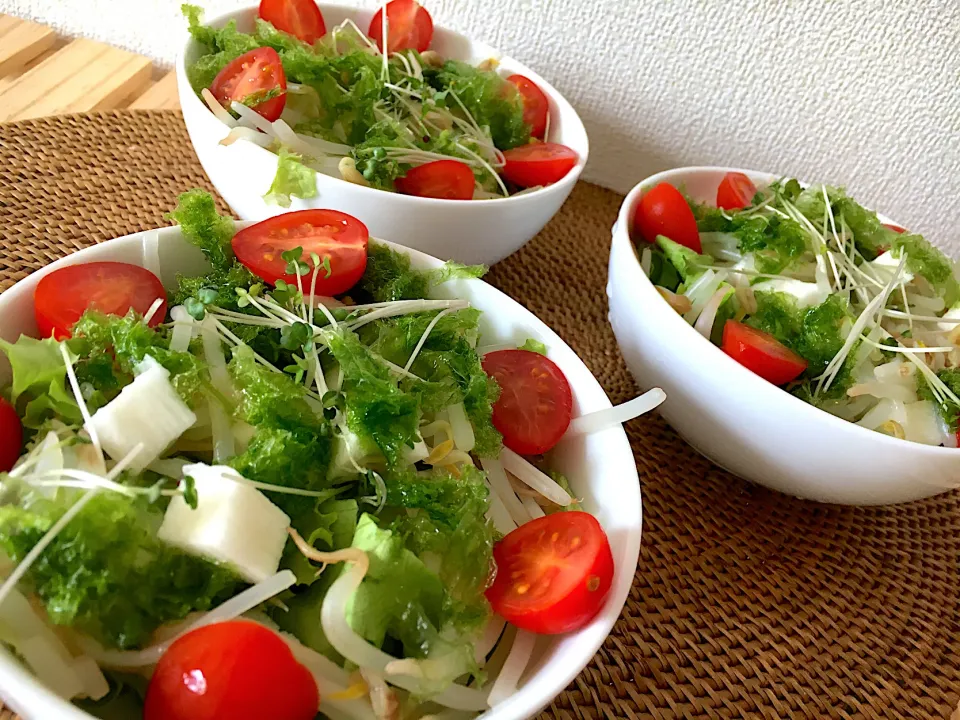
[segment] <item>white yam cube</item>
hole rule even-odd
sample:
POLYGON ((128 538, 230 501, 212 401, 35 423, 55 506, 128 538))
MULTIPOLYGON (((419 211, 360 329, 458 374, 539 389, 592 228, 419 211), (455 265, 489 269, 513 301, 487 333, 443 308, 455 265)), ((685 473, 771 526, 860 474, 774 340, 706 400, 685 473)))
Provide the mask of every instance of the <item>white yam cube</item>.
POLYGON ((140 472, 196 422, 196 416, 178 395, 169 380, 169 372, 151 358, 147 357, 141 367, 141 371, 130 385, 124 387, 117 397, 94 414, 91 423, 105 452, 117 462, 129 454, 139 442, 144 445, 129 465, 132 470, 140 472))
POLYGON ((227 565, 251 583, 257 583, 276 573, 286 541, 290 518, 259 491, 242 480, 232 468, 199 463, 183 467, 184 476, 193 478, 198 499, 196 508, 191 508, 182 496, 173 497, 158 533, 160 539, 185 551, 227 565))

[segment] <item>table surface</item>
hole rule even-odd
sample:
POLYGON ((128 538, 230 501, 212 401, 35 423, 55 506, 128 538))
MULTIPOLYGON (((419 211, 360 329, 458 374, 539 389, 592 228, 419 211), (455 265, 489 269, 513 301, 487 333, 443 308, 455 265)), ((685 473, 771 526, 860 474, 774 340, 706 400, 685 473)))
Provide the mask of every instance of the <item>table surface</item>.
MULTIPOLYGON (((960 582, 960 493, 891 508, 843 508, 796 501, 730 477, 689 450, 658 419, 650 417, 631 423, 628 432, 635 450, 644 490, 644 542, 637 578, 620 621, 590 666, 542 716, 554 720, 598 720, 701 717, 864 717, 948 717, 960 698, 960 601, 955 591, 960 582)), ((178 109, 175 75, 143 57, 85 39, 67 39, 38 24, 0 14, 0 123, 22 120, 0 131, 0 271, 16 256, 18 272, 26 273, 69 251, 111 237, 162 224, 160 213, 185 186, 207 185, 177 113, 47 116, 113 109, 178 109), (131 163, 143 172, 123 173, 131 163)), ((587 362, 615 403, 636 393, 607 325, 603 288, 609 222, 622 198, 582 182, 558 217, 524 250, 492 269, 488 280, 511 293, 557 330, 587 362), (552 269, 578 266, 581 282, 569 284, 552 269)), ((14 717, 0 705, 0 720, 14 717)))
POLYGON ((84 38, 69 39, 59 36, 52 28, 0 13, 0 122, 20 120, 58 114, 117 109, 179 109, 175 71, 156 67, 149 58, 84 38))

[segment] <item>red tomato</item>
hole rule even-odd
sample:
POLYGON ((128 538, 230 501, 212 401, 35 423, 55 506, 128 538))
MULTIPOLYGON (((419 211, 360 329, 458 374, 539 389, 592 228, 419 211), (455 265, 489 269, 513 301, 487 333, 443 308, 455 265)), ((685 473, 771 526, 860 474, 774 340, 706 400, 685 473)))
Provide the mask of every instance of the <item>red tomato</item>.
POLYGON ((395 184, 398 191, 404 194, 432 198, 462 200, 472 199, 475 185, 474 175, 469 166, 462 162, 454 160, 438 160, 412 168, 404 177, 397 179, 395 184))
POLYGON ((502 171, 504 177, 515 185, 524 188, 552 184, 562 179, 577 164, 578 156, 574 150, 562 144, 534 142, 504 151, 506 163, 502 171))
POLYGON ((542 634, 557 634, 580 629, 595 617, 611 587, 614 573, 614 562, 608 538, 595 517, 585 512, 556 512, 531 521, 510 532, 494 548, 493 554, 497 567, 495 579, 486 595, 494 611, 520 629, 542 634))
POLYGON ((279 88, 282 94, 252 106, 252 109, 271 122, 279 118, 285 106, 286 98, 286 79, 279 56, 275 50, 269 47, 261 47, 239 56, 220 71, 211 85, 210 90, 219 103, 229 110, 232 101, 243 102, 245 98, 258 93, 267 93, 279 88))
POLYGON ((14 407, 4 399, 0 397, 0 472, 8 472, 13 468, 21 453, 23 438, 22 424, 14 407))
POLYGON ((148 270, 138 266, 116 262, 95 262, 65 267, 44 276, 36 287, 34 301, 36 322, 41 337, 69 338, 72 327, 89 308, 105 314, 123 316, 132 309, 144 316, 156 300, 161 299, 161 304, 148 323, 152 327, 164 321, 166 313, 166 293, 160 280, 148 270))
POLYGON ((367 259, 368 231, 365 225, 356 218, 335 210, 314 209, 291 212, 269 218, 236 233, 232 240, 232 248, 238 260, 252 272, 269 283, 275 284, 280 278, 295 286, 298 276, 286 272, 287 263, 280 254, 300 246, 303 250, 301 260, 310 266, 310 274, 301 277, 305 290, 311 281, 313 268, 311 253, 315 253, 322 260, 329 258, 330 275, 322 268, 318 271, 315 291, 317 295, 331 296, 345 292, 358 282, 365 270, 367 259))
MULTIPOLYGON (((388 53, 393 53, 412 48, 422 53, 429 48, 433 35, 433 22, 429 12, 414 0, 391 0, 386 6, 388 45, 388 53)), ((382 6, 372 19, 368 33, 369 37, 374 40, 382 53, 383 49, 383 10, 382 6)))
POLYGON ((716 202, 718 207, 728 210, 737 210, 749 206, 757 192, 756 187, 747 175, 737 172, 730 172, 725 175, 718 188, 716 202))
POLYGON ((516 86, 523 100, 524 108, 524 121, 531 126, 531 135, 536 138, 544 139, 547 124, 549 105, 547 97, 533 81, 519 74, 514 74, 506 80, 516 86))
POLYGON ((485 355, 482 362, 484 371, 498 382, 502 393, 493 408, 492 422, 503 436, 504 445, 519 454, 534 455, 546 452, 558 442, 569 426, 572 412, 572 394, 568 381, 557 365, 541 354, 526 350, 517 349, 491 352, 485 355))
POLYGON ((724 327, 722 338, 722 350, 742 365, 775 385, 783 385, 795 379, 807 369, 807 362, 769 334, 732 320, 728 320, 724 327))
POLYGON ((902 234, 907 232, 906 229, 900 226, 893 224, 884 223, 883 226, 897 233, 902 234))
POLYGON ((259 7, 259 17, 273 25, 277 29, 295 36, 306 43, 312 44, 326 33, 325 23, 320 10, 313 0, 261 0, 259 7))
POLYGON ((162 656, 149 683, 145 701, 143 720, 313 720, 318 711, 319 697, 316 682, 308 670, 297 662, 288 646, 276 633, 259 624, 242 620, 236 620, 201 627, 178 638, 162 656))
POLYGON ((635 215, 635 227, 646 242, 653 243, 658 235, 662 235, 699 253, 702 249, 696 222, 693 212, 683 195, 673 186, 665 182, 659 184, 645 193, 638 206, 635 215))

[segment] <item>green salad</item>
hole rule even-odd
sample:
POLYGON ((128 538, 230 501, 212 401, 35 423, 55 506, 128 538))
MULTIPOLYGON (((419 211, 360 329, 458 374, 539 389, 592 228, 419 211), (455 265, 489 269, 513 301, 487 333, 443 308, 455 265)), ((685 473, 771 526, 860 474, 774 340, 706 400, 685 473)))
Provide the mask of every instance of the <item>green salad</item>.
POLYGON ((429 48, 434 30, 427 10, 410 0, 394 0, 373 20, 367 35, 348 19, 328 32, 317 7, 303 9, 318 15, 310 29, 297 24, 280 31, 271 21, 285 26, 289 13, 273 13, 265 2, 251 32, 240 32, 234 20, 219 28, 201 25, 199 7, 183 5, 191 34, 205 51, 186 68, 191 85, 220 120, 231 129, 221 144, 244 140, 270 149, 278 154, 277 175, 265 200, 288 207, 292 197, 311 198, 317 194, 315 172, 383 190, 441 199, 493 199, 557 182, 577 164, 577 153, 561 144, 542 142, 549 134, 549 100, 537 85, 524 75, 500 76, 496 61, 486 60, 478 66, 442 56, 429 48))
POLYGON ((805 187, 788 178, 757 188, 745 174, 729 172, 719 187, 716 205, 692 202, 666 182, 649 190, 638 205, 635 223, 642 267, 668 303, 703 335, 749 369, 817 407, 869 429, 920 443, 956 447, 960 396, 960 289, 955 264, 920 235, 884 222, 841 189, 821 184, 805 187))
POLYGON ((54 691, 101 718, 310 720, 314 718, 420 718, 447 711, 469 718, 511 696, 532 654, 535 635, 579 630, 599 612, 613 583, 611 546, 597 520, 581 510, 566 481, 542 457, 568 433, 584 433, 632 418, 661 402, 663 393, 572 420, 572 390, 542 343, 532 337, 521 346, 480 346, 480 312, 460 297, 430 298, 435 288, 452 280, 479 277, 485 269, 449 263, 429 270, 414 270, 409 257, 369 238, 359 220, 329 209, 292 212, 237 230, 233 221, 217 214, 212 196, 196 189, 183 195, 170 216, 209 262, 205 274, 180 277, 169 295, 159 280, 159 235, 144 236, 146 268, 112 261, 63 266, 39 279, 33 298, 39 336, 0 342, 13 380, 0 393, 0 642, 54 691))

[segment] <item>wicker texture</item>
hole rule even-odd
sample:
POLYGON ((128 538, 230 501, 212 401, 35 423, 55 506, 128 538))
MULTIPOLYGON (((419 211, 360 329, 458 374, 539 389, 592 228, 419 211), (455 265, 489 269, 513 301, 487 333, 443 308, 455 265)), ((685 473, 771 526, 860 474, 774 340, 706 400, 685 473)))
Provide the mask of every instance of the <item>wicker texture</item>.
MULTIPOLYGON (((545 713, 544 718, 819 717, 949 717, 960 699, 960 601, 957 594, 960 547, 960 495, 953 493, 904 506, 860 509, 821 505, 793 499, 744 483, 699 457, 657 417, 646 417, 627 426, 643 482, 644 524, 640 564, 623 616, 592 663, 545 713)), ((159 225, 180 191, 209 184, 193 154, 178 112, 107 113, 43 119, 0 126, 0 290, 59 256, 101 240, 159 225)), ((558 216, 532 243, 493 269, 487 279, 516 298, 559 332, 593 371, 616 404, 639 392, 624 365, 606 318, 605 279, 609 231, 622 197, 582 182, 558 216)))

